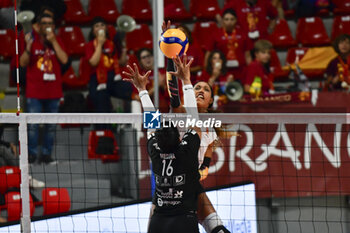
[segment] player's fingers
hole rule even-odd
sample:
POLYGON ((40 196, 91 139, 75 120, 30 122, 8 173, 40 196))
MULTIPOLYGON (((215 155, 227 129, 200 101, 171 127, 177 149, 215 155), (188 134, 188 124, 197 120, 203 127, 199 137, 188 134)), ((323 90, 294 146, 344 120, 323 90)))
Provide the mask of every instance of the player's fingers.
POLYGON ((137 66, 136 63, 133 63, 134 69, 137 74, 139 74, 139 71, 137 66))
POLYGON ((127 72, 123 71, 122 74, 124 75, 132 78, 133 76, 133 75, 127 72))
POLYGON ((165 32, 166 30, 166 25, 165 21, 163 21, 162 26, 162 31, 165 32))
POLYGON ((172 75, 177 76, 178 72, 168 71, 168 73, 172 75))
POLYGON ((178 54, 176 55, 176 59, 178 62, 179 66, 183 66, 181 65, 183 64, 178 54))
POLYGON ((127 68, 130 72, 131 75, 132 73, 133 75, 134 71, 129 64, 128 66, 127 64, 127 68))
POLYGON ((188 54, 184 53, 183 58, 183 64, 187 65, 185 64, 187 64, 187 55, 188 54))
POLYGON ((124 78, 121 80, 128 82, 133 83, 133 80, 132 79, 124 78))
POLYGON ((192 57, 189 62, 188 61, 187 66, 191 66, 192 63, 194 59, 192 57))
POLYGON ((169 20, 168 19, 167 25, 167 29, 170 29, 171 25, 171 21, 169 20))
POLYGON ((177 56, 176 57, 172 57, 173 62, 174 62, 177 67, 180 65, 178 61, 177 56))
POLYGON ((148 72, 147 70, 147 73, 143 76, 148 79, 148 78, 151 73, 150 69, 148 72))

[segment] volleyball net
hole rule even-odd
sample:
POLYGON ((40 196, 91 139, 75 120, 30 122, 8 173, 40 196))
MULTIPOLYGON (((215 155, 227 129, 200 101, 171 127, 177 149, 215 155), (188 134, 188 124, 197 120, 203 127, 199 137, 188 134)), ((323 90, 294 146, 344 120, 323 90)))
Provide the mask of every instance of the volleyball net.
MULTIPOLYGON (((147 140, 145 126, 150 126, 142 113, 125 114, 0 114, 0 122, 4 129, 2 140, 16 143, 20 150, 19 163, 20 171, 9 167, 2 167, 0 191, 3 200, 0 208, 3 221, 0 226, 0 232, 18 232, 20 219, 23 232, 147 232, 152 186, 151 169, 146 147, 147 140), (38 145, 40 149, 45 143, 44 133, 48 125, 54 125, 54 139, 51 163, 28 163, 28 150, 29 130, 33 124, 39 125, 38 145), (45 186, 36 183, 32 180, 44 182, 45 186), (22 218, 19 211, 14 208, 22 209, 22 218), (16 180, 20 176, 20 186, 16 180)), ((204 187, 212 192, 209 196, 225 225, 233 232, 349 232, 350 154, 349 114, 201 114, 201 119, 209 124, 222 123, 219 139, 213 154, 208 176, 202 183, 204 187)), ((162 114, 162 118, 183 119, 177 114, 162 114)))

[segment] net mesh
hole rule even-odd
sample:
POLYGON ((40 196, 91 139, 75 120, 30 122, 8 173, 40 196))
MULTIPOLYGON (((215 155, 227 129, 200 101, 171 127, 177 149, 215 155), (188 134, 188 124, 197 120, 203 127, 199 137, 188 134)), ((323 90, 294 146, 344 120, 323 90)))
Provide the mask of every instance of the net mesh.
MULTIPOLYGON (((18 225, 19 215, 12 220, 5 199, 6 194, 17 191, 29 205, 22 204, 24 218, 32 211, 32 224, 23 220, 22 227, 31 229, 31 232, 147 232, 150 203, 128 206, 124 205, 150 199, 152 192, 150 163, 146 150, 146 132, 143 126, 143 114, 40 114, 0 114, 0 122, 4 130, 1 140, 14 143, 19 150, 18 140, 20 140, 21 155, 19 160, 14 157, 21 169, 22 186, 14 187, 2 193, 3 201, 1 210, 2 226, 0 232, 18 232, 18 225), (29 165, 27 159, 30 155, 27 143, 32 139, 29 132, 33 124, 38 124, 38 152, 36 160, 29 165), (52 151, 52 161, 41 160, 46 142, 45 131, 50 124, 54 125, 54 141, 52 151), (58 205, 48 208, 43 190, 59 195, 58 205), (64 193, 65 189, 68 194, 68 201, 64 193), (111 209, 121 206, 116 212, 111 209), (59 218, 51 218, 63 215, 67 216, 59 218), (53 220, 40 220, 44 218, 50 218, 53 220), (25 191, 31 194, 26 197, 25 191), (29 204, 31 198, 34 204, 29 204)), ((243 206, 243 210, 248 209, 253 203, 239 202, 232 196, 220 199, 220 194, 216 193, 211 199, 217 199, 214 204, 215 209, 230 209, 221 218, 226 226, 233 232, 349 232, 349 209, 350 153, 349 114, 202 114, 202 119, 214 118, 224 123, 219 135, 219 141, 214 151, 208 177, 201 183, 209 189, 250 181, 255 184, 256 218, 249 223, 240 221, 230 211, 243 206)), ((242 200, 250 194, 249 190, 243 190, 242 200)), ((2 179, 1 187, 6 186, 2 179)))

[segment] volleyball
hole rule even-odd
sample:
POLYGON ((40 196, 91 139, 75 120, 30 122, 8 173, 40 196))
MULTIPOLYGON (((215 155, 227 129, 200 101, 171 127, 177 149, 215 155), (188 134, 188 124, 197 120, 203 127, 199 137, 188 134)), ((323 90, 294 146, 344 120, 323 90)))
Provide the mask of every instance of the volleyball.
POLYGON ((189 44, 188 45, 188 40, 184 32, 183 32, 179 29, 169 29, 163 33, 159 41, 159 45, 160 49, 166 57, 170 58, 175 57, 177 55, 181 56, 182 55, 187 51, 189 44))

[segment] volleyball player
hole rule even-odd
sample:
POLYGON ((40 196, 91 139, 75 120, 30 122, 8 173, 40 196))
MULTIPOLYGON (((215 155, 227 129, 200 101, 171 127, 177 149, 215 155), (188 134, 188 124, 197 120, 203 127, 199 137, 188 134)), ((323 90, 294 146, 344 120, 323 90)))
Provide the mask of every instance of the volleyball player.
MULTIPOLYGON (((187 61, 187 56, 183 54, 183 63, 178 56, 172 60, 176 67, 176 72, 167 70, 167 72, 172 76, 167 75, 167 82, 171 87, 169 92, 171 101, 170 101, 173 112, 185 112, 190 113, 198 109, 198 112, 207 113, 212 105, 213 101, 213 91, 210 85, 206 82, 199 82, 194 85, 194 95, 189 95, 188 87, 191 87, 184 84, 183 82, 184 106, 181 105, 177 88, 177 77, 183 80, 182 76, 190 75, 189 67, 186 67, 187 61)), ((221 219, 217 213, 203 189, 202 190, 204 191, 199 194, 198 201, 198 211, 197 215, 199 221, 206 231, 208 233, 228 233, 229 231, 224 227, 221 219)), ((217 139, 217 135, 214 129, 210 128, 202 131, 201 143, 200 148, 197 154, 199 162, 199 171, 202 179, 206 178, 208 174, 208 170, 215 144, 217 139)))
MULTIPOLYGON (((199 232, 196 212, 199 192, 202 192, 202 187, 199 182, 200 176, 198 170, 198 160, 197 156, 200 143, 201 130, 197 128, 187 130, 181 141, 178 129, 170 123, 170 127, 163 127, 148 135, 148 152, 152 162, 152 169, 155 175, 156 183, 156 189, 153 198, 153 211, 150 222, 148 232, 153 233, 172 232, 176 233, 180 232, 191 233, 199 232)), ((123 79, 133 83, 139 92, 140 99, 144 110, 154 110, 154 107, 146 89, 146 86, 150 72, 148 72, 143 76, 139 74, 137 66, 134 63, 134 70, 128 65, 129 73, 125 72, 122 73, 130 78, 123 79)), ((194 98, 193 88, 190 81, 190 75, 183 75, 183 81, 189 92, 187 96, 193 95, 191 98, 194 98)), ((198 119, 198 112, 193 111, 193 116, 198 119)), ((184 66, 189 68, 192 60, 184 66)))

